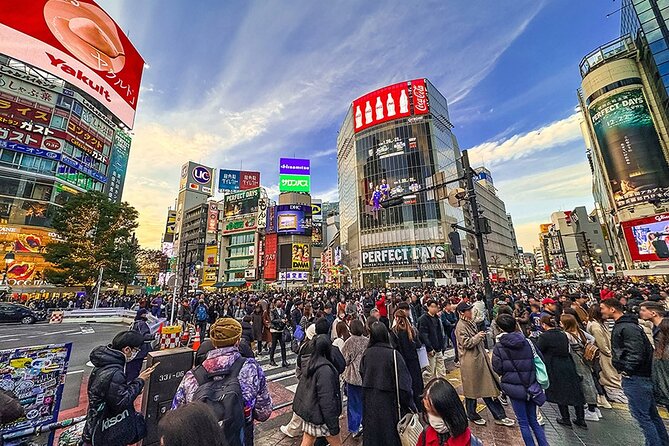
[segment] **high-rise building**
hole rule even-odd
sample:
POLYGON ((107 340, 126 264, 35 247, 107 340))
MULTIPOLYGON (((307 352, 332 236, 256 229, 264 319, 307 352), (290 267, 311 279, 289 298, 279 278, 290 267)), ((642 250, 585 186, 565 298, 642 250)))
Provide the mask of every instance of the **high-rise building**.
MULTIPOLYGON (((381 286, 389 282, 400 285, 423 284, 454 280, 464 261, 453 254, 448 237, 452 224, 467 222, 462 209, 449 206, 445 200, 437 200, 433 191, 423 191, 435 174, 442 173, 448 180, 458 178, 461 171, 458 162, 460 151, 452 128, 446 98, 427 79, 417 79, 381 88, 354 100, 349 108, 338 135, 338 178, 341 252, 343 264, 352 269, 354 286, 381 286), (383 200, 402 197, 399 205, 385 208, 381 205, 383 200)), ((471 261, 473 254, 462 233, 466 261, 471 261)))
MULTIPOLYGON (((598 214, 609 238, 616 269, 629 276, 669 274, 669 253, 667 220, 669 216, 669 126, 666 103, 666 89, 659 82, 662 78, 654 51, 648 42, 655 34, 639 32, 635 39, 626 35, 597 49, 585 56, 580 65, 582 81, 578 94, 583 119, 582 127, 593 177, 593 193, 598 214)), ((658 4, 662 2, 635 2, 635 7, 650 3, 658 4)), ((639 15, 642 27, 648 22, 639 15)))
POLYGON ((72 195, 86 191, 100 191, 114 201, 121 201, 131 141, 129 132, 133 125, 144 61, 127 37, 111 18, 91 0, 65 2, 35 0, 23 2, 0 2, 0 243, 3 251, 15 251, 15 268, 9 268, 8 277, 10 286, 39 285, 42 270, 45 266, 41 252, 45 243, 58 236, 49 230, 54 214, 72 195), (69 25, 78 21, 77 27, 69 25))

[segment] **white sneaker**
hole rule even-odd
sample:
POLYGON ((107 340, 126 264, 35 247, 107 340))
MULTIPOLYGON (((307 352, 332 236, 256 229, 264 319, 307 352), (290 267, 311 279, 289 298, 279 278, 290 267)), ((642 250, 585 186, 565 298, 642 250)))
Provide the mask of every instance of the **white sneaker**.
POLYGON ((586 410, 584 419, 587 421, 599 421, 599 417, 597 415, 596 411, 592 411, 586 410))
POLYGON ((294 436, 289 433, 287 427, 282 425, 280 428, 279 428, 282 433, 290 438, 295 438, 294 436))
POLYGON ((602 414, 599 408, 597 408, 599 407, 595 408, 595 412, 600 420, 602 418, 602 414))
POLYGON ((545 420, 541 412, 542 411, 537 410, 537 421, 540 426, 544 426, 545 424, 545 420))
POLYGON ((506 426, 507 427, 511 427, 515 425, 515 421, 508 418, 502 418, 504 419, 496 420, 495 419, 495 424, 500 425, 506 426))
POLYGON ((486 420, 482 418, 478 418, 480 419, 474 420, 472 422, 477 425, 482 426, 486 425, 486 420))

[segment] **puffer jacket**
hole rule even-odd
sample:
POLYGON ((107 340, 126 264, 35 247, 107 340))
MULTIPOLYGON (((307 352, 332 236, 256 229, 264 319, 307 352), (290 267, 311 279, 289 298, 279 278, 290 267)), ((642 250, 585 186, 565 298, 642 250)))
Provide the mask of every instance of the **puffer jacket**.
POLYGON ((103 403, 111 411, 118 412, 132 406, 144 387, 144 381, 138 378, 126 384, 126 378, 124 370, 126 362, 126 357, 121 351, 115 350, 108 346, 101 346, 94 349, 89 356, 94 368, 88 382, 88 395, 89 403, 87 411, 87 419, 84 427, 82 439, 90 443, 95 426, 102 414, 101 408, 103 403))
POLYGON ((624 373, 631 376, 651 377, 653 348, 644 331, 639 325, 637 316, 625 314, 615 321, 611 337, 612 363, 619 373, 624 373))
POLYGON ((311 360, 310 368, 315 369, 312 375, 305 373, 299 383, 293 400, 293 411, 304 420, 315 425, 326 425, 331 435, 339 435, 339 417, 342 412, 342 405, 338 373, 334 366, 325 358, 319 357, 311 360))
POLYGON ((532 349, 528 341, 521 332, 505 333, 499 337, 493 351, 492 364, 494 371, 501 377, 501 387, 505 394, 513 399, 520 400, 526 400, 528 395, 528 390, 530 386, 536 382, 536 374, 534 364, 534 357, 532 349))

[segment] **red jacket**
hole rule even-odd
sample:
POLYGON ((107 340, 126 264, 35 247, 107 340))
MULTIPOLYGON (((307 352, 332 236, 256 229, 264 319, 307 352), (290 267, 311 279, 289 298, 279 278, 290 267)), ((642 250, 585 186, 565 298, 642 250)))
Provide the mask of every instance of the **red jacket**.
POLYGON ((615 293, 610 289, 602 289, 600 292, 600 299, 603 300, 604 300, 615 297, 615 293))
POLYGON ((449 437, 444 444, 439 442, 438 434, 430 425, 420 434, 418 441, 417 446, 470 446, 472 437, 470 428, 467 428, 464 433, 457 437, 449 437))
POLYGON ((380 299, 376 301, 376 308, 377 308, 379 312, 381 317, 387 317, 388 315, 386 304, 386 298, 384 294, 382 294, 380 299))

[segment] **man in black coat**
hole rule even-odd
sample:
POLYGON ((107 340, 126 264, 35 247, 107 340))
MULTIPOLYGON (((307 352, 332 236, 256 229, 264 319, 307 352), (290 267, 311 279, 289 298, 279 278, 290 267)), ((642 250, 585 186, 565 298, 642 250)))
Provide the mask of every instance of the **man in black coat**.
POLYGON ((430 380, 436 377, 444 377, 446 374, 443 353, 445 346, 444 332, 440 317, 438 316, 439 306, 435 300, 429 299, 426 304, 429 311, 418 319, 418 327, 420 339, 425 346, 427 351, 429 362, 428 370, 424 374, 424 380, 426 383, 430 380))
POLYGON ((132 407, 134 401, 140 394, 146 381, 154 370, 157 364, 145 370, 134 380, 126 383, 125 367, 138 353, 145 340, 142 334, 132 330, 122 332, 116 335, 110 345, 97 347, 90 353, 90 359, 94 366, 88 385, 88 401, 87 418, 82 437, 84 445, 90 444, 95 427, 103 413, 97 409, 104 404, 106 410, 112 413, 117 413, 132 407))
POLYGON ((658 412, 654 396, 651 376, 653 352, 653 348, 643 330, 639 325, 637 317, 630 314, 624 314, 622 305, 615 297, 601 301, 600 307, 604 317, 615 321, 611 339, 612 361, 613 366, 621 373, 623 390, 628 399, 628 405, 631 413, 638 423, 645 437, 646 445, 669 445, 669 436, 663 421, 658 412))

